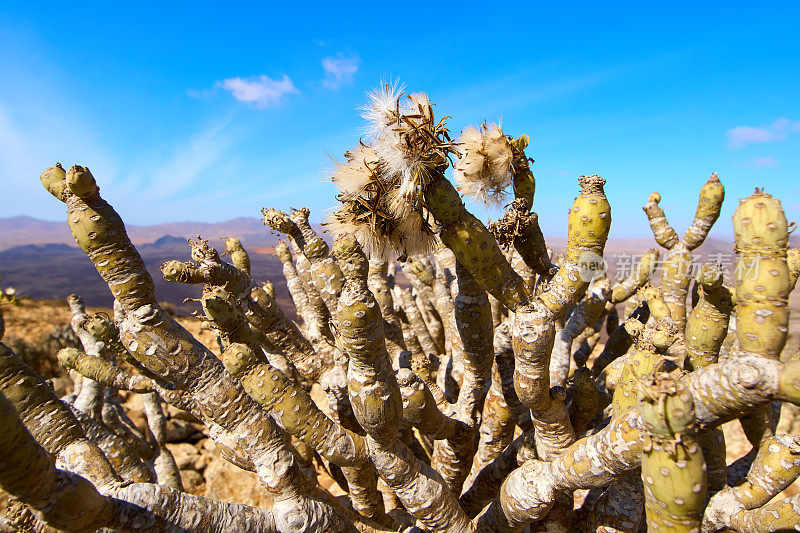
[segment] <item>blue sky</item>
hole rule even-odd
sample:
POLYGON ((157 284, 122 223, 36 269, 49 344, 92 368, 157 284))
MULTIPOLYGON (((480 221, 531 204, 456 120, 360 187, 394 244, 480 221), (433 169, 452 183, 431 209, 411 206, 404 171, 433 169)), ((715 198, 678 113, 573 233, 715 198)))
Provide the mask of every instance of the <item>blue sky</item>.
MULTIPOLYGON (((613 212, 612 237, 649 236, 642 207, 651 191, 660 190, 669 219, 681 233, 690 223, 700 185, 715 170, 726 186, 728 199, 715 234, 727 236, 736 202, 759 185, 782 200, 789 219, 800 219, 800 46, 797 37, 798 3, 616 3, 524 4, 481 2, 352 4, 344 3, 138 3, 134 5, 9 2, 0 4, 0 189, 5 197, 2 216, 26 215, 53 220, 63 219, 63 207, 42 190, 37 175, 54 162, 85 164, 95 173, 104 194, 129 223, 142 224, 186 220, 219 221, 240 216, 258 216, 260 207, 309 206, 318 221, 335 203, 333 185, 326 180, 336 159, 365 132, 358 109, 381 80, 400 80, 411 91, 426 91, 455 134, 467 125, 500 120, 508 134, 528 133, 538 186, 535 204, 546 235, 565 235, 566 213, 577 190, 577 175, 595 173, 605 177, 613 212)), ((500 212, 476 209, 479 216, 497 218, 500 212)))

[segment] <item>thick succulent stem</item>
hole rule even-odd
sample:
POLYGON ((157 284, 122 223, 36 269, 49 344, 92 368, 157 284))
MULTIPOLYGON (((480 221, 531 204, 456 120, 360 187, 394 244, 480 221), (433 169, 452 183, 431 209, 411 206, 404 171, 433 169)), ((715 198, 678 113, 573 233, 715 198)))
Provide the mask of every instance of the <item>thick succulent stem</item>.
POLYGON ((513 155, 512 164, 513 173, 512 182, 515 198, 524 202, 529 211, 532 207, 535 192, 535 179, 533 173, 530 168, 530 164, 533 160, 527 157, 524 150, 529 146, 529 137, 523 134, 511 141, 512 155, 513 155))
POLYGON ((522 279, 512 268, 505 258, 493 236, 477 218, 467 211, 458 193, 451 183, 443 175, 426 186, 424 193, 426 206, 428 210, 442 227, 441 236, 443 243, 454 252, 458 261, 470 272, 477 283, 510 309, 514 310, 528 301, 528 294, 522 279))
POLYGON ((325 361, 317 355, 312 345, 300 332, 295 324, 286 317, 273 298, 242 271, 225 262, 221 261, 216 251, 208 247, 204 240, 193 244, 192 255, 199 263, 195 264, 170 261, 163 264, 161 268, 166 280, 188 283, 203 283, 215 287, 222 286, 229 293, 241 301, 248 321, 263 334, 272 346, 286 354, 303 377, 312 381, 317 379, 325 361))
POLYGON ((356 240, 351 237, 344 237, 335 244, 336 256, 344 275, 344 284, 335 314, 337 341, 343 352, 349 357, 348 376, 350 398, 357 419, 366 432, 378 442, 389 444, 395 440, 402 415, 401 395, 390 363, 383 336, 383 321, 379 306, 366 284, 368 263, 356 240))
POLYGON ((85 377, 99 383, 104 386, 141 393, 154 391, 157 386, 150 378, 127 373, 118 367, 101 358, 81 352, 75 348, 67 347, 59 351, 58 356, 59 362, 67 368, 75 370, 85 377))
POLYGON ((724 198, 724 188, 715 172, 711 174, 706 183, 701 189, 696 210, 695 216, 690 226, 687 230, 682 240, 690 250, 694 250, 704 242, 711 228, 719 216, 724 198))
POLYGON ((698 277, 697 283, 698 289, 698 302, 691 311, 686 329, 686 340, 687 358, 685 366, 689 370, 717 362, 722 344, 727 334, 729 317, 733 308, 730 291, 722 285, 722 273, 718 266, 711 265, 704 265, 698 277))
POLYGON ((474 517, 480 513, 489 502, 496 498, 504 481, 510 473, 517 469, 522 461, 520 451, 529 444, 533 436, 532 431, 518 437, 508 444, 490 461, 483 465, 475 475, 473 481, 460 497, 459 501, 464 510, 470 517, 474 517))
POLYGON ((500 375, 496 363, 493 367, 491 384, 485 400, 481 424, 479 428, 479 440, 477 450, 474 457, 471 471, 465 482, 465 486, 469 487, 474 485, 475 478, 484 466, 488 464, 498 456, 513 440, 514 430, 514 424, 510 411, 503 395, 500 375))
POLYGON ((615 419, 602 431, 573 443, 565 452, 549 462, 530 460, 507 477, 503 483, 500 493, 476 520, 477 531, 520 532, 530 523, 543 519, 551 509, 557 491, 604 486, 616 477, 638 467, 641 459, 641 422, 636 411, 631 411, 628 416, 615 419))
POLYGON ((0 463, 0 485, 23 502, 40 511, 48 524, 62 531, 81 532, 107 528, 123 532, 177 532, 190 531, 209 533, 221 533, 225 531, 250 531, 264 533, 277 533, 286 520, 276 521, 272 510, 263 510, 236 503, 225 503, 186 494, 153 484, 142 483, 116 484, 98 489, 85 479, 75 474, 55 468, 47 452, 34 441, 22 425, 8 401, 0 394, 0 447, 6 451, 10 460, 0 463))
POLYGON ((340 466, 349 466, 363 463, 366 459, 366 453, 362 437, 346 430, 325 416, 317 407, 307 393, 268 363, 259 359, 249 346, 241 344, 230 344, 223 353, 222 358, 227 371, 242 383, 249 396, 271 412, 282 428, 316 450, 326 459, 340 466))
POLYGON ((315 233, 308 220, 309 211, 306 207, 292 212, 290 216, 273 209, 263 209, 264 220, 273 230, 288 234, 310 263, 310 271, 313 282, 331 314, 335 311, 337 298, 342 288, 342 273, 334 258, 330 255, 330 250, 326 242, 315 233))
POLYGON ((639 531, 644 511, 644 490, 640 472, 629 472, 611 483, 602 493, 595 503, 587 519, 587 531, 601 531, 605 533, 633 533, 639 531))
POLYGON ((282 373, 257 357, 253 350, 243 344, 230 344, 221 356, 228 372, 241 382, 249 396, 271 412, 282 428, 319 453, 327 460, 343 468, 354 507, 365 516, 380 521, 384 520, 383 503, 375 489, 374 471, 367 462, 367 453, 363 438, 331 420, 319 410, 307 393, 290 380, 282 373))
POLYGON ((675 230, 669 225, 664 212, 660 206, 661 196, 659 193, 655 192, 649 195, 647 204, 643 208, 646 214, 656 241, 660 245, 668 250, 678 243, 679 238, 675 230))
POLYGON ((733 217, 736 242, 737 264, 734 279, 736 290, 736 319, 737 335, 742 350, 776 360, 785 344, 788 331, 788 296, 791 289, 791 280, 787 263, 788 224, 779 200, 757 190, 755 194, 741 201, 733 217))
POLYGON ((642 298, 647 301, 651 316, 654 320, 652 326, 646 326, 637 320, 629 320, 626 324, 626 328, 634 337, 635 344, 627 359, 621 376, 616 385, 613 398, 613 415, 618 416, 623 414, 636 405, 641 377, 653 373, 660 362, 665 351, 672 343, 677 330, 671 317, 669 305, 660 289, 649 287, 642 291, 642 298))
POLYGON ((692 398, 686 386, 680 379, 681 371, 677 368, 672 372, 658 371, 642 380, 640 394, 639 413, 648 430, 643 448, 642 465, 642 480, 644 485, 645 507, 648 530, 690 533, 698 530, 706 502, 707 480, 705 459, 695 434, 696 426, 692 398))
POLYGON ((610 208, 603 190, 604 179, 595 176, 580 178, 581 193, 575 200, 569 216, 570 228, 566 259, 546 291, 531 305, 516 309, 513 333, 513 342, 515 362, 514 379, 515 390, 520 400, 531 412, 531 417, 536 430, 537 451, 542 458, 547 460, 561 453, 575 438, 565 405, 563 389, 550 389, 550 357, 554 342, 554 321, 561 317, 582 295, 588 285, 587 275, 580 269, 586 265, 588 258, 596 262, 602 255, 611 222, 610 208))
MULTIPOLYGON (((237 436, 251 458, 264 485, 276 494, 275 503, 277 517, 279 510, 293 510, 293 525, 277 524, 289 529, 343 528, 344 524, 342 510, 311 485, 289 450, 279 430, 265 410, 248 397, 240 385, 226 374, 220 361, 157 305, 152 281, 139 254, 130 242, 120 216, 99 196, 99 189, 89 171, 82 167, 73 167, 64 176, 52 169, 42 174, 42 182, 48 190, 67 205, 69 223, 78 243, 94 263, 125 311, 126 316, 120 327, 122 340, 132 355, 145 367, 160 378, 190 392, 201 417, 213 420, 223 429, 237 436)), ((247 279, 243 273, 227 281, 233 283, 247 279)), ((266 299, 266 293, 260 288, 261 300, 266 299)))
POLYGON ((254 357, 258 358, 259 362, 268 362, 290 379, 301 382, 301 376, 297 369, 281 350, 274 346, 263 333, 247 321, 235 298, 223 288, 206 286, 203 291, 201 302, 205 316, 219 333, 219 337, 226 346, 235 343, 246 344, 254 349, 254 357))
POLYGON ((395 312, 392 295, 386 277, 388 265, 386 260, 374 258, 369 260, 369 268, 367 280, 368 286, 379 305, 381 313, 384 319, 384 335, 387 348, 393 361, 399 362, 393 366, 400 366, 401 359, 408 357, 400 319, 395 312))
POLYGON ((143 394, 143 404, 149 430, 157 450, 153 459, 153 463, 157 481, 161 485, 182 491, 184 490, 179 470, 173 455, 166 445, 166 418, 162 409, 161 400, 157 392, 143 394))
POLYGON ((462 419, 475 426, 478 415, 482 408, 489 384, 493 359, 493 322, 487 294, 474 280, 465 267, 456 262, 456 275, 458 286, 458 293, 454 300, 455 319, 464 352, 464 376, 455 410, 462 419))
POLYGON ((572 399, 569 408, 570 422, 577 437, 584 433, 599 410, 598 397, 595 383, 590 371, 585 367, 577 368, 572 378, 571 387, 572 399))
POLYGON ((627 278, 621 282, 614 285, 613 289, 610 296, 610 301, 612 305, 616 305, 626 301, 645 285, 655 271, 660 254, 657 249, 651 249, 642 256, 627 278))
POLYGON ((303 281, 300 277, 293 262, 291 253, 287 245, 280 241, 275 248, 275 253, 281 262, 289 293, 298 315, 305 323, 307 328, 311 327, 314 320, 320 318, 313 315, 315 311, 311 306, 307 295, 305 289, 303 281))
POLYGON ((764 439, 759 448, 755 459, 745 480, 739 485, 725 488, 711 499, 705 513, 703 527, 704 531, 715 531, 729 526, 737 531, 765 531, 782 523, 788 526, 794 526, 798 520, 797 507, 792 510, 786 509, 786 501, 770 505, 766 504, 795 481, 800 474, 800 437, 793 435, 782 435, 764 439), (744 528, 745 524, 755 529, 744 528), (779 511, 777 517, 773 511, 779 511), (775 519, 784 521, 775 523, 775 519))
POLYGON ((410 327, 413 333, 417 338, 421 349, 426 358, 431 361, 438 357, 439 351, 429 331, 421 313, 412 296, 410 290, 399 288, 394 292, 400 296, 400 302, 404 311, 410 327))
POLYGON ((439 474, 428 465, 417 459, 407 447, 398 441, 386 446, 378 443, 368 436, 367 441, 372 461, 381 477, 393 491, 408 511, 424 524, 430 532, 473 532, 472 524, 439 474))
POLYGON ((239 239, 234 237, 229 237, 225 239, 225 252, 231 256, 231 263, 236 267, 243 271, 250 276, 250 258, 239 239))
POLYGON ((789 289, 791 292, 795 288, 797 281, 800 276, 800 248, 791 248, 787 250, 787 264, 789 269, 790 285, 789 289))
MULTIPOLYGON (((695 216, 692 223, 683 238, 679 240, 677 233, 667 222, 663 209, 658 205, 662 197, 657 193, 651 194, 648 202, 643 208, 646 213, 656 240, 662 246, 668 250, 663 266, 661 277, 661 287, 670 309, 672 317, 678 328, 678 339, 682 338, 686 321, 686 300, 692 266, 692 251, 704 242, 711 227, 718 218, 724 198, 724 188, 714 172, 701 189, 695 216)), ((684 345, 679 341, 674 348, 679 349, 684 345)))
MULTIPOLYGON (((592 367, 592 375, 596 378, 610 365, 629 352, 630 348, 633 346, 634 338, 627 330, 624 322, 616 327, 607 340, 603 350, 594 361, 592 367)), ((644 324, 648 321, 650 314, 646 302, 639 305, 635 311, 630 315, 629 319, 638 321, 644 324)))
POLYGON ((411 283, 416 293, 416 297, 414 302, 427 326, 429 333, 437 348, 437 353, 443 354, 446 353, 446 342, 443 321, 435 307, 435 299, 432 288, 423 281, 419 274, 422 274, 415 267, 416 261, 408 261, 402 264, 402 270, 411 283))
MULTIPOLYGON (((787 261, 788 225, 780 201, 756 189, 753 195, 741 201, 733 217, 736 243, 737 263, 734 275, 736 302, 736 317, 737 339, 742 350, 776 360, 785 346, 788 330, 788 296, 791 290, 791 278, 787 261)), ((765 406, 740 420, 749 440, 755 446, 764 438, 772 435, 776 419, 769 407, 765 406)))
POLYGON ((100 486, 118 481, 119 477, 105 456, 97 446, 87 439, 80 424, 72 413, 69 407, 59 400, 46 382, 23 363, 8 347, 0 343, 0 391, 14 406, 26 428, 47 452, 57 457, 67 469, 86 478, 96 485, 100 486))
MULTIPOLYGON (((296 262, 292 267, 301 283, 301 287, 308 301, 308 316, 302 318, 318 329, 320 335, 333 342, 333 335, 330 329, 330 313, 317 288, 314 284, 310 263, 303 253, 302 248, 298 246, 294 239, 289 242, 296 262)), ((282 242, 276 248, 276 252, 284 265, 284 273, 287 277, 287 282, 292 272, 287 273, 288 267, 285 260, 291 260, 291 255, 284 254, 281 248, 282 242)), ((312 342, 314 338, 313 328, 309 333, 312 342)))
POLYGON ((135 449, 101 423, 96 421, 86 414, 76 408, 72 407, 72 413, 80 424, 87 438, 99 447, 117 473, 126 481, 143 482, 155 482, 156 479, 152 472, 139 457, 135 449))
MULTIPOLYGON (((550 362, 550 376, 551 384, 558 386, 564 386, 568 376, 573 353, 572 347, 574 340, 586 330, 594 326, 599 320, 604 311, 610 292, 607 278, 597 279, 589 293, 574 306, 572 313, 563 328, 558 332, 550 362)), ((587 360, 581 359, 576 359, 577 366, 583 366, 587 360)))
POLYGON ((334 251, 344 278, 343 288, 335 315, 337 341, 349 358, 348 377, 350 397, 356 417, 367 434, 367 443, 371 459, 378 473, 403 503, 406 508, 432 531, 470 531, 471 525, 439 474, 413 456, 406 446, 396 440, 402 415, 402 404, 400 390, 391 367, 383 338, 382 318, 378 304, 367 286, 368 262, 356 240, 351 236, 344 236, 335 243, 334 251))
POLYGON ((4 395, 0 394, 0 446, 4 451, 4 459, 0 463, 0 485, 12 495, 36 509, 42 510, 44 518, 49 525, 68 531, 93 531, 108 524, 107 516, 112 513, 110 503, 100 495, 90 482, 72 473, 56 470, 50 456, 32 437, 20 421, 13 406, 4 395))
POLYGON ((797 526, 800 521, 800 494, 791 497, 782 499, 753 510, 748 511, 741 508, 732 508, 732 515, 724 524, 728 529, 741 533, 770 533, 796 530, 797 526))

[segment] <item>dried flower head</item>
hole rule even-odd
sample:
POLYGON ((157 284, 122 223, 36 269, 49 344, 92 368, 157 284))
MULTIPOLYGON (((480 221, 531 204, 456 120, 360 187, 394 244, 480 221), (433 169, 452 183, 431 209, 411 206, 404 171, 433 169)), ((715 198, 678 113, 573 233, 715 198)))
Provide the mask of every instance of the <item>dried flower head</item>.
POLYGON ((345 154, 347 160, 339 165, 332 178, 339 190, 338 198, 342 205, 326 220, 326 228, 336 235, 353 234, 368 256, 385 258, 393 251, 403 254, 426 253, 432 249, 434 238, 434 229, 428 222, 427 213, 421 208, 408 210, 403 216, 397 216, 389 205, 397 196, 400 180, 399 174, 387 172, 387 166, 372 147, 363 143, 345 154))
POLYGON ((388 206, 396 216, 403 217, 416 210, 421 202, 421 188, 429 182, 437 171, 441 173, 447 164, 448 155, 454 152, 454 145, 445 126, 446 117, 438 122, 434 118, 433 108, 426 94, 418 93, 404 96, 402 87, 387 85, 369 94, 369 103, 364 110, 363 117, 368 121, 368 133, 373 149, 383 164, 385 175, 400 179, 388 206))
POLYGON ((512 164, 514 156, 510 139, 503 132, 498 124, 484 124, 478 129, 471 127, 466 128, 457 142, 460 155, 454 166, 454 175, 459 191, 488 205, 500 205, 504 199, 506 189, 512 182, 512 164))

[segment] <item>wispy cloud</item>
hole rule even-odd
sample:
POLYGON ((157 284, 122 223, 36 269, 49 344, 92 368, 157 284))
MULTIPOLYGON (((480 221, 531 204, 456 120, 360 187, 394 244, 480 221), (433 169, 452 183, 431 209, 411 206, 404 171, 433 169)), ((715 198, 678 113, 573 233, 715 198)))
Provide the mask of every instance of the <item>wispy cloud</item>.
POLYGON ((147 186, 148 202, 168 202, 178 195, 197 197, 199 191, 206 190, 210 186, 214 169, 222 161, 228 150, 235 143, 235 138, 227 127, 230 121, 229 117, 208 126, 184 141, 176 144, 170 156, 150 170, 147 186))
POLYGON ((755 157, 749 160, 748 165, 752 166, 757 169, 764 168, 770 168, 779 167, 779 162, 769 155, 768 157, 755 157))
POLYGON ((265 75, 248 78, 236 77, 223 80, 217 83, 217 85, 230 92, 236 100, 251 104, 257 108, 271 108, 281 103, 286 96, 299 93, 288 75, 284 74, 280 80, 275 80, 265 75))
POLYGON ((353 75, 357 72, 361 61, 359 56, 355 54, 346 58, 340 54, 336 57, 327 57, 322 60, 322 66, 325 73, 325 77, 322 81, 323 87, 332 90, 337 90, 344 85, 352 82, 353 75))
POLYGON ((739 126, 727 131, 728 145, 729 149, 733 150, 745 147, 749 144, 768 142, 776 142, 785 140, 789 133, 800 132, 800 121, 794 121, 784 118, 780 118, 769 125, 755 127, 745 126, 739 126))

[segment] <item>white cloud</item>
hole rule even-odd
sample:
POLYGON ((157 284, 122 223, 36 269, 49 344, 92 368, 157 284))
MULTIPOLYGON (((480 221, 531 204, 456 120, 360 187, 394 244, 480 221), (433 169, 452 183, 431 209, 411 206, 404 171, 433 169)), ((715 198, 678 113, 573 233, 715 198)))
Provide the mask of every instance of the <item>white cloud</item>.
POLYGON ((288 76, 284 74, 282 79, 276 81, 265 75, 245 79, 240 77, 230 78, 217 83, 217 85, 230 92, 236 100, 252 104, 258 108, 268 108, 273 107, 281 102, 285 96, 299 93, 288 76))
POLYGON ((357 72, 361 61, 359 55, 353 55, 349 57, 344 57, 340 55, 337 57, 327 57, 322 60, 322 66, 325 72, 325 77, 322 81, 323 87, 332 90, 336 90, 344 85, 352 82, 353 75, 357 72))
POLYGON ((788 133, 800 132, 800 121, 792 121, 785 118, 781 118, 769 125, 756 127, 744 126, 739 126, 727 131, 728 145, 731 150, 742 148, 750 144, 768 142, 776 142, 785 140, 788 133))
POLYGON ((756 168, 765 168, 778 167, 779 164, 773 157, 769 156, 767 157, 755 157, 750 160, 749 164, 756 168))

